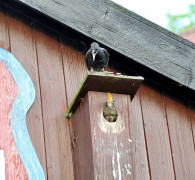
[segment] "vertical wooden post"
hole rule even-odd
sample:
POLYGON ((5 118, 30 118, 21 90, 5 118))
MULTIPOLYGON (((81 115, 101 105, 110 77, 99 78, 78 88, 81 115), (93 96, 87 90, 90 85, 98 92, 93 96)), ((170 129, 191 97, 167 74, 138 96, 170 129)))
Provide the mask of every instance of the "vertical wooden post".
POLYGON ((130 96, 122 94, 112 94, 118 113, 118 118, 116 122, 109 122, 103 118, 103 110, 107 97, 107 93, 99 92, 89 91, 85 96, 82 102, 74 115, 72 119, 73 136, 74 162, 74 169, 75 179, 82 180, 91 180, 95 179, 102 180, 118 179, 116 180, 127 179, 133 179, 132 171, 131 150, 131 142, 130 109, 130 96))

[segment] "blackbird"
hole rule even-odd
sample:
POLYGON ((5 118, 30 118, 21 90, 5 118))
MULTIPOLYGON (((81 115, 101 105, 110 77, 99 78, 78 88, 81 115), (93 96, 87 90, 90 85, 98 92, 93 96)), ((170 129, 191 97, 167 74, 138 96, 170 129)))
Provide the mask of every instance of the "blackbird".
POLYGON ((114 101, 110 93, 108 93, 108 97, 106 102, 105 105, 104 109, 103 110, 103 114, 104 118, 110 122, 115 122, 117 120, 118 116, 118 115, 115 105, 114 101))
POLYGON ((102 71, 103 72, 107 66, 109 61, 109 55, 107 51, 103 48, 100 47, 98 43, 94 42, 91 45, 91 47, 87 52, 85 56, 85 59, 87 67, 89 71, 100 71, 98 72, 102 71))

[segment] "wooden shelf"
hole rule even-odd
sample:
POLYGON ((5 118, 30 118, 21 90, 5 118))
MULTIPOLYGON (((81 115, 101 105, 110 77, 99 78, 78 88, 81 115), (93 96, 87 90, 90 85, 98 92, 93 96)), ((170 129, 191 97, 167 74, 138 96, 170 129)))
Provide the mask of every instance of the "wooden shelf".
POLYGON ((118 74, 114 74, 111 72, 87 72, 70 105, 67 110, 66 115, 66 117, 71 118, 77 109, 85 95, 88 91, 106 92, 130 95, 131 99, 131 101, 145 78, 138 76, 129 76, 118 74))

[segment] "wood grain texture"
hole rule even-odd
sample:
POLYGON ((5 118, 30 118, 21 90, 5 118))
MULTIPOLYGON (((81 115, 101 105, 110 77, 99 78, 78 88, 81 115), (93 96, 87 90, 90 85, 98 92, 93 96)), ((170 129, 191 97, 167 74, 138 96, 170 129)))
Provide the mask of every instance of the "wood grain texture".
POLYGON ((111 73, 105 72, 87 72, 80 85, 72 101, 67 110, 66 115, 68 117, 72 117, 85 95, 88 91, 107 92, 130 95, 131 98, 133 98, 145 78, 138 76, 131 76, 119 75, 111 73))
POLYGON ((18 97, 19 91, 18 87, 12 76, 8 70, 1 61, 0 63, 0 93, 1 91, 0 98, 0 150, 4 150, 5 160, 5 175, 6 179, 15 179, 15 178, 27 180, 28 179, 28 175, 23 163, 21 159, 21 157, 16 146, 11 125, 11 118, 10 114, 11 108, 15 99, 18 97))
POLYGON ((192 132, 194 143, 194 149, 195 147, 195 104, 191 104, 193 103, 189 104, 189 109, 188 107, 191 121, 192 128, 192 132))
MULTIPOLYGON (((49 34, 44 29, 42 33, 39 29, 34 30, 37 47, 40 72, 40 87, 39 86, 36 62, 35 46, 33 43, 33 37, 30 31, 29 22, 24 20, 24 18, 14 18, 19 15, 13 15, 8 11, 8 17, 5 17, 4 13, 0 7, 0 46, 9 49, 8 24, 10 29, 10 37, 12 49, 11 49, 30 75, 37 91, 35 104, 31 107, 33 112, 29 111, 27 118, 30 134, 41 163, 44 162, 44 152, 40 143, 39 135, 41 132, 35 134, 41 126, 41 120, 44 121, 44 126, 46 137, 46 144, 47 168, 42 164, 45 169, 48 169, 48 179, 64 179, 65 176, 70 179, 74 179, 72 164, 72 157, 70 145, 68 125, 64 117, 67 104, 70 104, 86 72, 86 68, 83 54, 62 40, 61 45, 49 34), (62 49, 63 67, 60 56, 60 45, 62 49), (66 91, 64 85, 63 69, 64 67, 66 91), (43 108, 43 120, 41 114, 41 99, 43 108), (38 124, 32 124, 36 118, 38 124), (39 88, 41 88, 41 97, 40 95, 39 88), (4 20, 7 19, 8 23, 4 20), (65 97, 66 92, 67 100, 65 97)), ((194 105, 190 106, 189 111, 192 127, 190 131, 190 124, 188 114, 184 104, 167 96, 168 103, 165 107, 168 105, 168 123, 169 132, 166 123, 166 115, 160 91, 160 89, 156 89, 150 86, 144 85, 140 92, 141 102, 141 108, 139 101, 139 93, 130 105, 130 123, 132 143, 131 144, 132 164, 133 179, 150 179, 149 170, 151 174, 151 179, 175 179, 173 167, 175 167, 176 180, 184 178, 189 179, 195 175, 192 170, 194 166, 193 143, 193 137, 195 143, 195 114, 194 105), (143 132, 141 112, 143 113, 144 127, 143 132), (144 130, 146 137, 146 143, 144 139, 144 130), (148 164, 147 163, 147 152, 148 154, 148 164), (169 140, 169 134, 170 133, 170 143, 169 140)), ((84 129, 76 130, 76 137, 84 136, 78 149, 78 140, 76 143, 76 151, 85 151, 90 141, 85 141, 93 131, 88 129, 85 133, 86 126, 91 126, 86 124, 87 116, 82 124, 78 125, 84 129)), ((178 43, 178 48, 174 46, 166 46, 166 43, 161 45, 171 58, 178 58, 181 46, 178 43), (178 54, 174 54, 174 51, 178 51, 178 54)), ((82 162, 89 163, 91 156, 86 150, 89 160, 81 157, 82 162)), ((163 34, 161 41, 167 38, 163 34)), ((181 71, 178 66, 174 71, 181 71)), ((89 167, 88 174, 93 173, 89 167)), ((140 57, 145 55, 141 52, 140 57)), ((96 31, 92 29, 92 34, 96 31)), ((139 33, 145 35, 143 31, 139 33)), ((119 166, 115 166, 116 171, 119 166)), ((76 175, 75 179, 80 179, 76 175)), ((115 156, 114 162, 117 163, 115 156)), ((181 56, 185 59, 184 54, 181 56)), ((166 63, 165 67, 170 64, 166 63)))
POLYGON ((75 136, 75 144, 74 159, 76 159, 75 164, 75 172, 80 179, 97 179, 101 180, 118 179, 133 179, 132 162, 131 139, 130 114, 130 96, 128 95, 116 94, 112 93, 112 96, 116 102, 115 103, 119 115, 116 122, 109 122, 103 118, 103 110, 107 96, 107 93, 89 91, 85 97, 83 101, 75 115, 72 120, 73 122, 73 132, 75 136))
POLYGON ((4 9, 2 5, 0 5, 0 47, 9 51, 10 50, 9 39, 8 32, 8 28, 6 22, 6 16, 4 12, 4 9))
POLYGON ((89 107, 88 96, 86 95, 81 105, 77 110, 74 117, 71 119, 72 125, 73 142, 74 162, 74 174, 75 180, 90 180, 95 179, 94 172, 94 167, 93 156, 92 145, 93 147, 91 135, 90 115, 89 107))
POLYGON ((11 47, 11 52, 15 55, 22 65, 26 70, 31 78, 35 87, 36 92, 36 96, 35 101, 31 109, 27 115, 26 121, 27 123, 28 129, 33 145, 44 170, 46 179, 47 179, 45 150, 44 141, 43 122, 42 118, 42 114, 40 94, 38 71, 35 45, 33 40, 33 36, 30 24, 30 22, 22 16, 8 10, 7 20, 8 28, 9 26, 9 31, 11 47))
MULTIPOLYGON (((5 150, 4 151, 5 160, 4 169, 6 171, 2 172, 2 179, 4 174, 6 179, 13 179, 14 177, 23 178, 28 178, 27 173, 22 162, 14 142, 14 140, 10 124, 10 119, 9 112, 3 111, 5 112, 1 112, 0 119, 0 129, 1 127, 0 133, 2 133, 0 136, 0 143, 1 141, 0 149, 1 149, 5 150), (23 172, 20 170, 24 170, 23 172)), ((0 78, 2 80, 7 83, 7 85, 12 86, 4 89, 5 85, 1 84, 1 97, 3 97, 7 99, 8 100, 0 100, 0 107, 1 111, 7 106, 8 110, 10 110, 10 107, 9 107, 12 103, 13 98, 15 98, 17 89, 14 81, 14 79, 12 83, 8 80, 12 80, 14 78, 9 78, 10 74, 5 72, 3 74, 2 70, 3 70, 1 65, 1 77, 4 76, 4 79, 0 78), (12 90, 12 94, 11 95, 10 93, 8 98, 6 94, 7 93, 11 92, 9 91, 12 90), (6 91, 5 95, 3 89, 6 90, 6 91), (5 76, 6 77, 6 81, 4 80, 5 76), (14 90, 16 90, 15 92, 14 94, 14 90)), ((6 50, 10 50, 9 38, 8 29, 6 21, 6 16, 4 13, 3 7, 1 5, 0 7, 0 47, 6 49, 6 50)), ((3 167, 0 169, 3 170, 3 167)))
POLYGON ((148 163, 147 151, 146 147, 145 136, 143 127, 143 123, 141 107, 140 103, 139 90, 136 95, 130 104, 130 120, 131 124, 132 140, 132 154, 133 166, 133 170, 134 174, 133 175, 133 179, 142 180, 149 180, 150 178, 148 163))
POLYGON ((67 44, 65 40, 62 37, 61 42, 62 42, 61 44, 63 60, 64 69, 65 77, 66 89, 68 105, 70 105, 70 104, 80 85, 87 71, 87 69, 84 58, 84 55, 76 50, 76 49, 67 44))
POLYGON ((140 93, 142 112, 143 113, 144 127, 147 145, 148 156, 151 176, 152 179, 164 180, 166 179, 173 180, 175 179, 174 174, 173 166, 172 157, 170 146, 169 136, 167 127, 166 116, 164 107, 163 103, 163 99, 159 89, 157 89, 151 86, 142 85, 140 89, 140 93))
POLYGON ((53 1, 45 0, 47 1, 37 0, 32 2, 31 0, 19 0, 19 2, 23 3, 38 11, 79 32, 97 41, 126 56, 158 73, 167 77, 186 87, 195 90, 195 81, 194 77, 195 67, 194 59, 195 53, 195 45, 184 39, 141 17, 132 12, 125 9, 109 1, 98 0, 87 0, 80 3, 80 0, 70 1, 57 0, 53 1))
POLYGON ((177 98, 172 95, 166 93, 165 97, 165 101, 166 111, 169 129, 171 142, 172 152, 174 163, 176 179, 181 180, 186 179, 193 180, 195 177, 195 158, 194 145, 192 133, 191 123, 188 110, 187 110, 185 102, 181 100, 177 100, 177 98))
POLYGON ((70 143, 70 136, 69 132, 68 121, 65 121, 66 101, 64 79, 61 54, 60 53, 60 43, 56 40, 56 36, 47 30, 43 28, 37 28, 41 25, 36 25, 36 29, 34 31, 37 51, 40 80, 41 95, 42 101, 43 115, 45 138, 46 153, 47 159, 48 179, 56 179, 60 180, 67 179, 74 179, 73 172, 72 155, 70 143))
MULTIPOLYGON (((138 90, 135 96, 131 102, 130 103, 130 123, 131 127, 132 143, 132 160, 133 168, 132 166, 133 175, 133 179, 140 179, 147 180, 151 179, 150 176, 148 163, 147 150, 146 146, 145 137, 143 126, 142 110, 141 109, 140 99, 139 90, 138 90)), ((120 73, 115 69, 114 69, 111 67, 109 67, 109 71, 117 73, 120 73)), ((122 72, 121 72, 122 74, 124 73, 122 72)))
POLYGON ((103 118, 103 113, 102 113, 106 98, 107 98, 107 93, 89 91, 88 94, 90 114, 91 133, 92 139, 93 154, 94 170, 95 179, 120 179, 118 180, 125 179, 129 179, 129 180, 133 179, 133 173, 134 173, 132 169, 133 165, 132 160, 132 141, 130 121, 130 96, 122 94, 116 94, 112 93, 112 96, 115 101, 116 108, 118 113, 118 119, 114 122, 109 122, 103 118))

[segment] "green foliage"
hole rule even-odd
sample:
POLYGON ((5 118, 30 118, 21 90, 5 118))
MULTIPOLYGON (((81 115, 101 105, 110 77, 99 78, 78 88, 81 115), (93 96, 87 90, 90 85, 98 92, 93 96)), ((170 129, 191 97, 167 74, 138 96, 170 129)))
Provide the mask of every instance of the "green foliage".
POLYGON ((184 32, 189 29, 195 28, 195 4, 190 4, 188 7, 188 12, 184 14, 172 15, 174 14, 167 13, 167 17, 169 22, 168 21, 168 25, 167 28, 171 31, 177 34, 180 34, 184 32))

